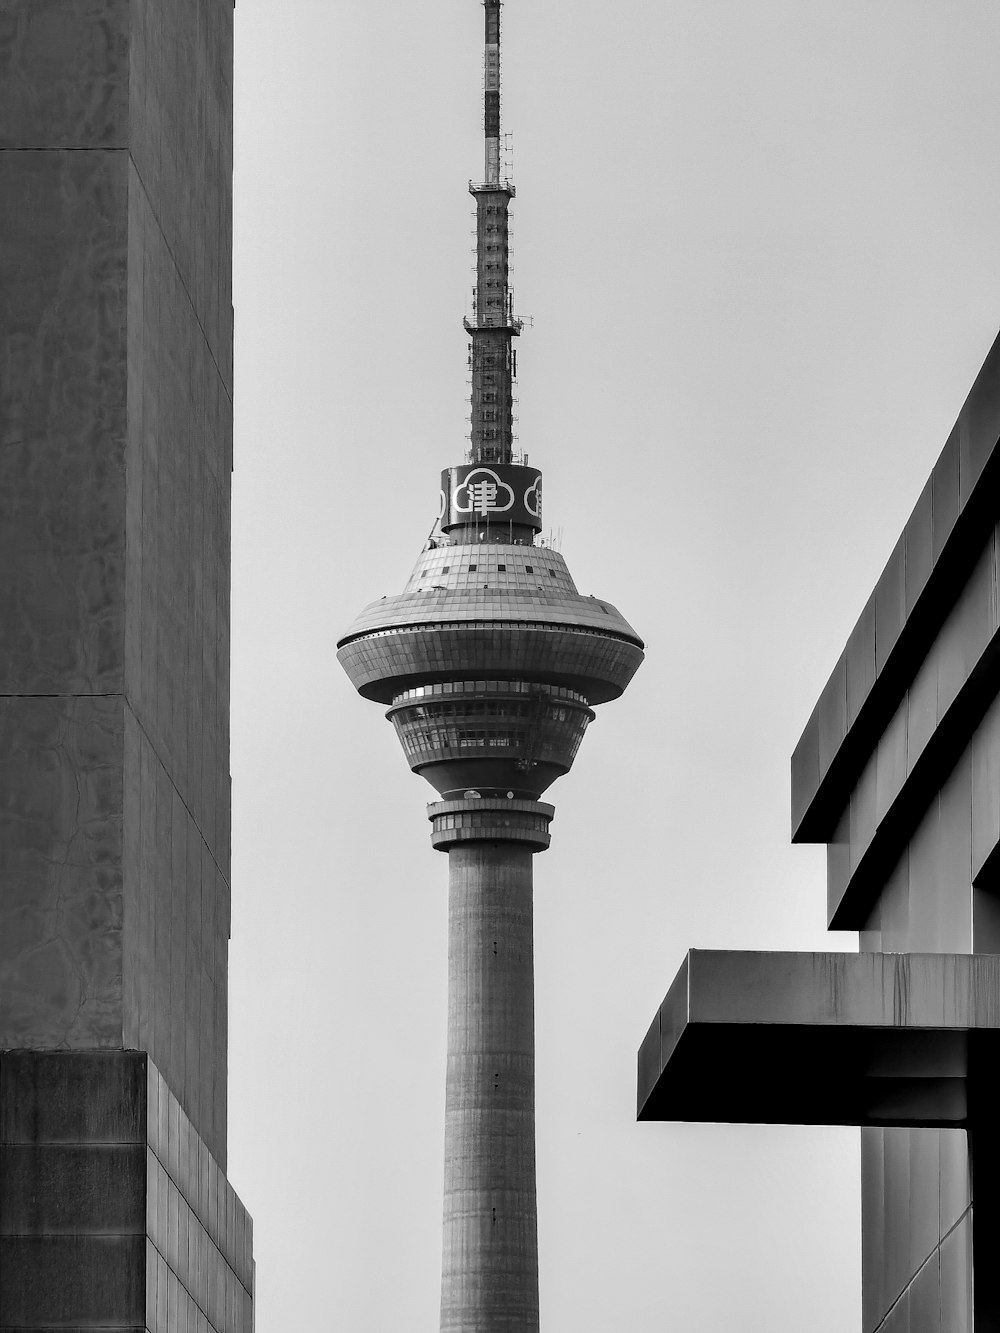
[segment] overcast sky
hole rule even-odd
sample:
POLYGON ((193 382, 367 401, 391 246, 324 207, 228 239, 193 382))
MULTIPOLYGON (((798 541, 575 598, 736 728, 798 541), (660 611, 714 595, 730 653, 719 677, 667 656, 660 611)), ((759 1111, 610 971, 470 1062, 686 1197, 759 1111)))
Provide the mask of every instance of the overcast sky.
MULTIPOLYGON (((543 1333, 758 1333, 860 1330, 858 1131, 634 1123, 635 1052, 687 948, 856 949, 856 936, 825 931, 824 849, 789 845, 789 756, 1000 325, 1000 109, 996 73, 1000 12, 994 0, 547 0, 510 0, 504 10, 504 127, 514 136, 515 303, 534 323, 519 343, 520 444, 546 475, 546 513, 581 592, 612 600, 647 640, 647 660, 623 700, 600 708, 571 774, 554 786, 553 848, 535 860, 539 1228, 543 1333)), ((236 409, 233 622, 233 890, 230 1177, 255 1216, 259 1330, 435 1331, 439 1290, 446 996, 446 859, 429 846, 428 786, 410 774, 382 709, 355 696, 335 659, 335 641, 364 603, 401 590, 436 514, 439 470, 464 458, 465 338, 461 325, 472 268, 471 177, 481 175, 481 9, 475 0, 298 0, 291 6, 240 0, 236 12, 236 409)))

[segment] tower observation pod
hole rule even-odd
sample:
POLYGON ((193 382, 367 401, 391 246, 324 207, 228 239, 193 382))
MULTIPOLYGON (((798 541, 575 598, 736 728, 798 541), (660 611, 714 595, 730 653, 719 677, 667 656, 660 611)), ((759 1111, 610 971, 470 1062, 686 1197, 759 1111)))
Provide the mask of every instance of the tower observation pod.
POLYGON ((508 212, 515 188, 502 177, 500 161, 500 2, 485 0, 485 181, 469 186, 476 204, 477 252, 473 317, 464 321, 470 339, 472 434, 468 458, 442 472, 438 521, 402 592, 366 606, 338 643, 338 658, 361 696, 385 705, 411 769, 426 778, 440 797, 428 806, 432 845, 449 858, 449 978, 441 1333, 528 1333, 539 1328, 535 1171, 532 859, 548 847, 553 806, 540 799, 554 781, 570 769, 596 706, 620 697, 643 658, 643 642, 611 603, 579 595, 562 555, 538 542, 542 526, 542 474, 515 457, 512 426, 514 339, 521 331, 510 290, 508 212))

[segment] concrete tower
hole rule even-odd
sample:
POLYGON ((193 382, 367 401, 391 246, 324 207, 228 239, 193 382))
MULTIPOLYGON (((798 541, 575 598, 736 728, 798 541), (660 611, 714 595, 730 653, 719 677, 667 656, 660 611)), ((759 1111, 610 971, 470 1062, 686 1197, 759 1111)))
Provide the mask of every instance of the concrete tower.
POLYGON ((340 661, 362 696, 386 705, 410 766, 429 781, 442 798, 429 806, 433 846, 449 856, 449 983, 441 1329, 456 1333, 539 1328, 535 1186, 532 856, 548 846, 553 807, 538 798, 571 766, 595 706, 620 696, 643 658, 641 639, 611 604, 578 593, 561 554, 536 542, 541 529, 541 474, 514 455, 512 426, 513 340, 521 331, 509 285, 508 209, 515 192, 500 166, 500 0, 485 0, 485 180, 469 186, 477 208, 477 259, 474 317, 465 324, 471 340, 472 402, 471 449, 465 463, 443 471, 438 522, 402 593, 367 606, 338 644, 340 661))
POLYGON ((251 1333, 253 1270, 250 1220, 227 1179, 227 967, 230 913, 229 572, 232 417, 231 186, 233 8, 227 0, 0 0, 0 1327, 4 1330, 126 1330, 130 1333, 251 1333))

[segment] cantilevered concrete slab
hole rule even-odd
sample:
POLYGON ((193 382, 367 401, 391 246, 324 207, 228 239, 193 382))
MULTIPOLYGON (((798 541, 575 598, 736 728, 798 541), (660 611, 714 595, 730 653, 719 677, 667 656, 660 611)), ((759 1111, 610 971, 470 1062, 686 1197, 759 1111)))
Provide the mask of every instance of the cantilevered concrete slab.
POLYGON ((640 1120, 888 1126, 965 1127, 970 1121, 970 1084, 995 1067, 1000 1048, 1000 956, 926 954, 691 951, 678 973, 639 1051, 638 1116, 640 1120))

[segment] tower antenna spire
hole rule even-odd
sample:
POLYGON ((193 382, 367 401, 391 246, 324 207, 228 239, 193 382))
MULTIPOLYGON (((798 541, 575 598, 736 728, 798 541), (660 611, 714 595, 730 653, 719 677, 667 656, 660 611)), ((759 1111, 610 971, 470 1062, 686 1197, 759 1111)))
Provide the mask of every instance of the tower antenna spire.
POLYGON ((513 386, 515 359, 511 340, 521 332, 522 323, 515 316, 509 282, 510 252, 508 209, 515 192, 512 182, 501 178, 500 163, 501 58, 501 0, 483 0, 485 17, 484 86, 485 176, 482 184, 469 183, 476 202, 476 284, 474 289, 473 318, 464 322, 472 340, 471 447, 470 462, 508 464, 513 461, 513 386))
POLYGON ((485 17, 484 98, 485 162, 485 183, 495 185, 499 184, 500 153, 499 149, 501 116, 501 7, 500 0, 483 0, 485 17))

